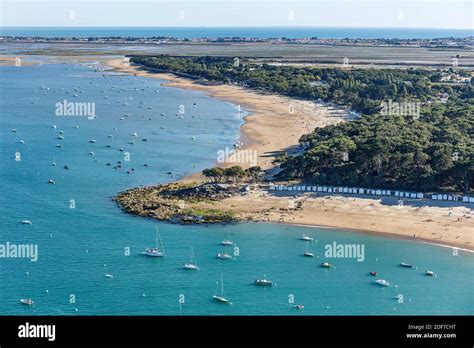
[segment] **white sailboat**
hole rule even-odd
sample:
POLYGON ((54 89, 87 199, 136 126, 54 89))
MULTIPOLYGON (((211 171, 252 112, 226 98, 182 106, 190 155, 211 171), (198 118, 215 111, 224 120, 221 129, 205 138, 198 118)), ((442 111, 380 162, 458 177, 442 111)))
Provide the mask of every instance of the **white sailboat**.
POLYGON ((382 279, 378 279, 374 282, 378 285, 385 287, 389 287, 390 285, 390 283, 386 280, 382 279))
POLYGON ((193 248, 191 246, 191 258, 190 262, 186 263, 183 265, 183 269, 188 270, 199 270, 199 268, 195 259, 193 248))
POLYGON ((216 256, 216 258, 221 259, 232 259, 232 256, 229 254, 225 252, 221 252, 223 253, 218 253, 216 256))
POLYGON ((113 278, 113 275, 112 274, 107 272, 106 264, 104 264, 105 276, 106 278, 111 279, 113 278))
POLYGON ((24 304, 25 305, 32 306, 34 305, 34 301, 33 300, 28 298, 29 299, 20 299, 20 303, 24 304))
POLYGON ((144 252, 142 252, 143 255, 151 257, 164 257, 164 248, 158 228, 156 226, 156 247, 154 248, 149 248, 147 247, 144 252), (161 248, 162 251, 159 250, 159 246, 158 241, 160 242, 161 248))
POLYGON ((306 241, 311 241, 311 243, 314 239, 311 237, 305 234, 303 234, 300 238, 301 240, 306 241))
POLYGON ((230 237, 230 232, 229 232, 226 239, 224 239, 221 243, 221 245, 227 246, 229 245, 233 245, 233 242, 230 237))
POLYGON ((232 304, 232 303, 225 297, 224 292, 223 275, 221 272, 221 283, 220 281, 221 288, 220 295, 217 295, 219 282, 216 283, 217 287, 216 288, 215 294, 213 295, 213 299, 216 301, 221 303, 232 304))

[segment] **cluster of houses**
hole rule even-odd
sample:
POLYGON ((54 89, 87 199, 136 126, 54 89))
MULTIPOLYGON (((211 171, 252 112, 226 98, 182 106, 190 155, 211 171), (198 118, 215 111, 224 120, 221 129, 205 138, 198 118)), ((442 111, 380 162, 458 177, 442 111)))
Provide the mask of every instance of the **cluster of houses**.
POLYGON ((446 194, 428 194, 417 192, 411 192, 376 189, 358 188, 344 187, 322 186, 296 185, 291 186, 289 185, 279 185, 269 184, 269 191, 290 191, 330 193, 349 194, 381 196, 391 196, 403 198, 418 199, 426 199, 446 201, 460 201, 468 203, 474 203, 474 197, 446 194))

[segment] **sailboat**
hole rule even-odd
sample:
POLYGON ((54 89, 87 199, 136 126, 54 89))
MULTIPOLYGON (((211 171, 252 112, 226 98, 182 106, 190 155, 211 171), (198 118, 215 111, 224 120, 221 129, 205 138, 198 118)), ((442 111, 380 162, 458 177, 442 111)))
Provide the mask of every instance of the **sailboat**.
POLYGON ((221 245, 226 245, 224 246, 233 245, 233 241, 230 238, 230 232, 229 232, 226 239, 224 239, 221 243, 221 245))
POLYGON ((311 243, 314 239, 311 237, 305 234, 303 234, 300 238, 301 240, 306 241, 311 241, 311 243))
POLYGON ((107 273, 106 263, 105 265, 104 263, 105 276, 106 278, 111 279, 113 278, 113 275, 109 273, 107 273))
POLYGON ((32 306, 34 305, 34 301, 33 300, 28 298, 29 299, 20 299, 20 303, 24 304, 25 305, 32 306))
POLYGON ((191 259, 189 263, 185 263, 183 266, 183 269, 190 270, 199 270, 199 268, 195 259, 193 248, 191 248, 191 259))
POLYGON ((156 228, 156 247, 154 248, 149 248, 147 247, 144 252, 142 252, 143 255, 153 257, 164 257, 164 249, 160 234, 159 233, 157 226, 156 228), (162 251, 160 251, 158 245, 159 247, 158 240, 160 243, 162 251))
POLYGON ((232 304, 232 303, 225 297, 224 292, 223 275, 221 272, 221 280, 220 284, 221 286, 221 290, 220 295, 217 295, 217 293, 219 282, 216 283, 216 286, 217 285, 215 294, 213 295, 213 299, 216 301, 221 303, 232 304))
POLYGON ((221 259, 232 259, 232 256, 229 254, 225 252, 221 252, 216 255, 216 258, 221 259))

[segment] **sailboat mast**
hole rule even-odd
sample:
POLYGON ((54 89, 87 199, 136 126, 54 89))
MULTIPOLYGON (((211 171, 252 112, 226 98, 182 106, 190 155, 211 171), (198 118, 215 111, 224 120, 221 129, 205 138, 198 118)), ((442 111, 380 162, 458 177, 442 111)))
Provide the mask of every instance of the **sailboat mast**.
POLYGON ((223 277, 223 273, 221 273, 221 296, 224 297, 224 292, 223 277))

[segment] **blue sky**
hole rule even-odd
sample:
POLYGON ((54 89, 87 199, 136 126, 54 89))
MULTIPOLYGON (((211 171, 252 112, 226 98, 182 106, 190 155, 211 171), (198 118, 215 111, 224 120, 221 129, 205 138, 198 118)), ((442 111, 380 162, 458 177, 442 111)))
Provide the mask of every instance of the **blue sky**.
POLYGON ((189 27, 196 26, 308 26, 389 27, 453 28, 464 29, 474 28, 473 0, 292 0, 189 0, 185 1, 175 0, 35 0, 0 0, 0 26, 150 26, 154 27, 179 26, 189 27))

